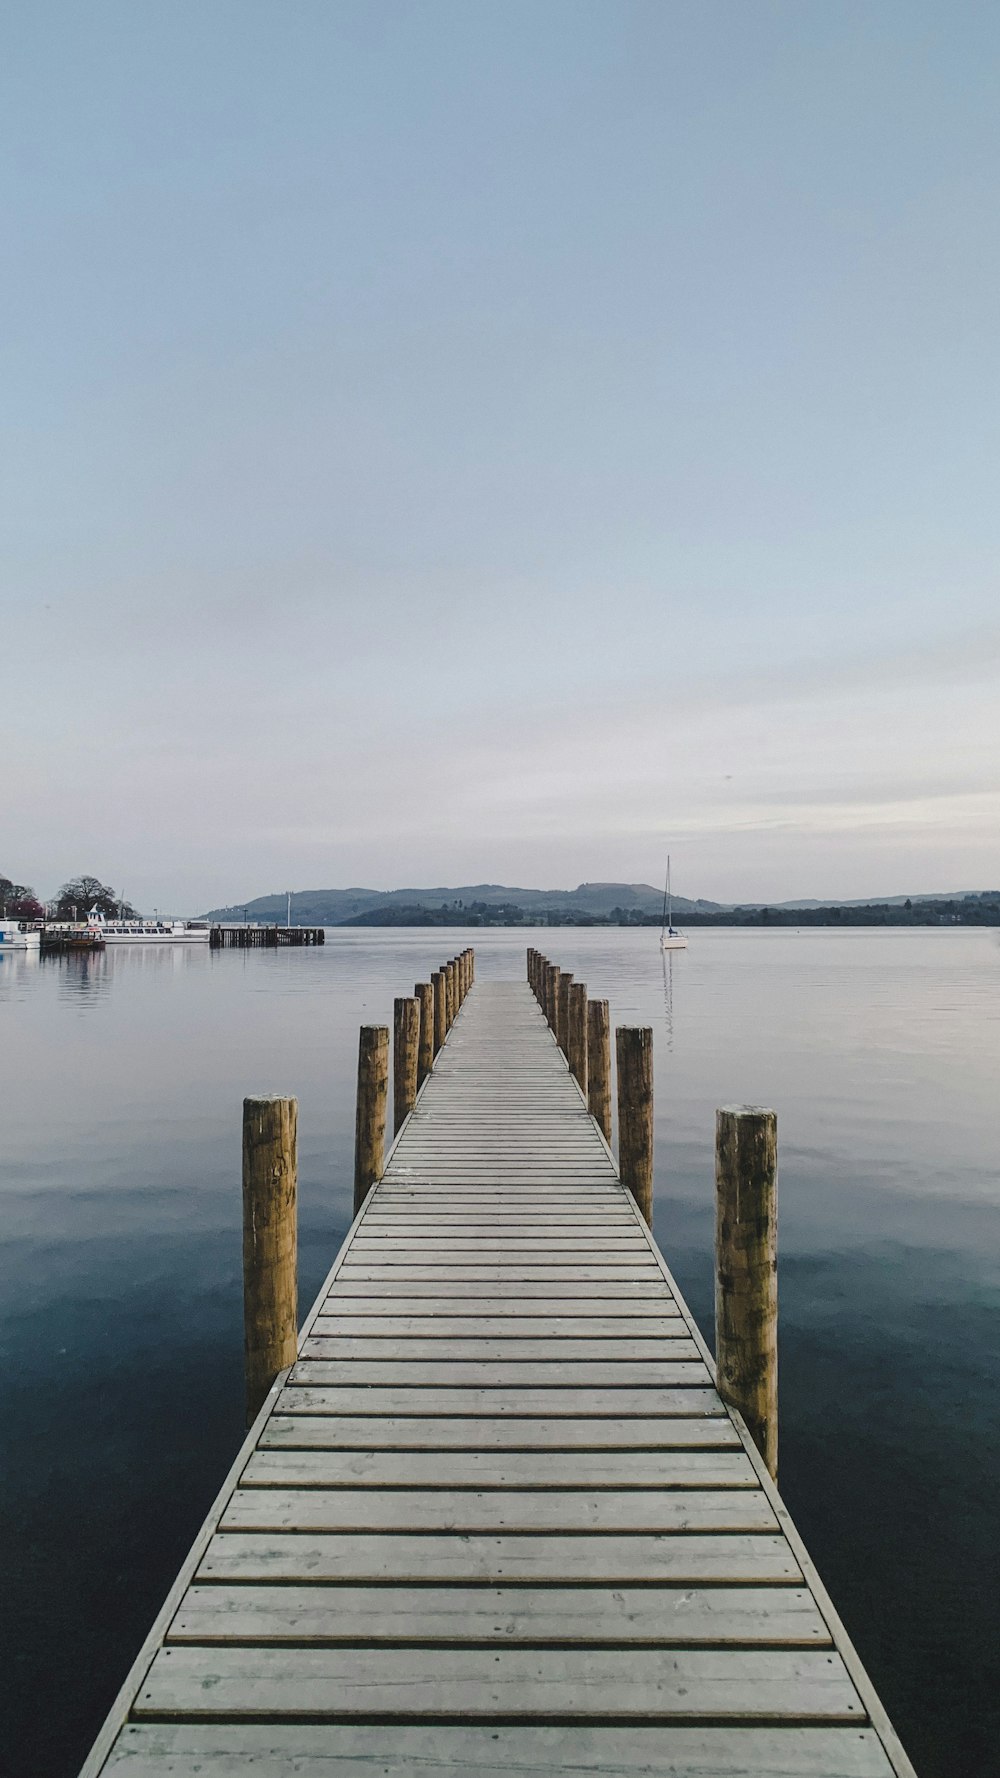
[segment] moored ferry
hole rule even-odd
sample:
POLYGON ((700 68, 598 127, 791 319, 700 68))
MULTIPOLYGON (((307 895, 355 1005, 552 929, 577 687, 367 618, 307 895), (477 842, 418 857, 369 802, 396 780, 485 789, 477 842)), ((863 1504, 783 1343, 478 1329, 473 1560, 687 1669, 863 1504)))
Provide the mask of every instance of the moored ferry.
POLYGON ((135 943, 151 944, 174 943, 209 943, 210 925, 201 922, 134 919, 109 919, 94 908, 88 914, 88 929, 103 938, 106 944, 135 943))
POLYGON ((0 951, 35 949, 39 948, 41 935, 39 928, 31 923, 12 918, 2 918, 0 922, 0 951))

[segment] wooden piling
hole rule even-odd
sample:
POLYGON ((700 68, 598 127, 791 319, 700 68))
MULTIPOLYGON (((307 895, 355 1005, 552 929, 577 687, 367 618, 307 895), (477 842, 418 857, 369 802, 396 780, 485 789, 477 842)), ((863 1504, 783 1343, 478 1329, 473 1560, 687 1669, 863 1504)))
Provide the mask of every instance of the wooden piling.
POLYGON ((456 997, 455 964, 452 958, 445 964, 444 969, 446 985, 446 1021, 448 1030, 450 1030, 455 1018, 457 1010, 456 997))
POLYGON ((647 1223, 651 1225, 653 1216, 653 1036, 651 1028, 617 1027, 616 1032, 616 1050, 618 1086, 619 1171, 622 1182, 631 1193, 647 1223))
POLYGON ((740 1411, 772 1477, 777 1478, 778 1442, 777 1397, 777 1161, 776 1115, 773 1110, 740 1104, 719 1109, 716 1116, 716 1355, 718 1388, 724 1399, 740 1411))
POLYGON ((433 1067, 434 1055, 434 991, 431 983, 416 983, 414 992, 419 1004, 419 1026, 418 1049, 417 1082, 418 1090, 433 1067))
POLYGON ((548 964, 546 972, 546 989, 545 1010, 547 1019, 554 1036, 557 1036, 559 988, 560 969, 557 965, 548 964))
POLYGON ((381 1176, 384 1164, 385 1137, 387 1112, 389 1063, 389 1030, 382 1026, 362 1026, 360 1032, 357 1095, 354 1194, 354 1215, 358 1214, 371 1187, 381 1176))
POLYGON ((242 1142, 244 1350, 247 1425, 252 1424, 276 1376, 297 1358, 297 1101, 294 1097, 265 1096, 243 1099, 242 1142))
POLYGON ((401 997, 394 1000, 393 1069, 394 1099, 394 1135, 398 1130, 415 1103, 418 1080, 418 1056, 420 1033, 420 1000, 415 997, 401 997))
POLYGON ((568 1027, 570 990, 573 980, 572 972, 560 972, 559 991, 557 1009, 557 1040, 564 1054, 568 1054, 568 1027))
POLYGON ((588 1002, 586 985, 575 981, 570 986, 567 1027, 567 1058, 571 1071, 578 1083, 585 1098, 588 1094, 588 1002))
POLYGON ((609 1004, 607 1000, 589 1000, 587 1010, 588 1034, 588 1107, 610 1146, 612 1137, 611 1062, 609 1004))
POLYGON ((444 1042, 447 1032, 446 1005, 446 982, 444 970, 439 970, 432 973, 434 1032, 434 1055, 436 1056, 444 1042))

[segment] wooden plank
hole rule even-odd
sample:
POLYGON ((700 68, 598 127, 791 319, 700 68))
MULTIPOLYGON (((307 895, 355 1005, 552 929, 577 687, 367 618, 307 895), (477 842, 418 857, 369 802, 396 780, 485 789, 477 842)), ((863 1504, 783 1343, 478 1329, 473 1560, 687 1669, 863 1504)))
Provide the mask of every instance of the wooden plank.
POLYGON ((354 1260, 349 1255, 341 1269, 345 1282, 447 1282, 495 1283, 514 1282, 597 1284, 618 1282, 631 1284, 656 1281, 658 1274, 654 1261, 630 1261, 626 1264, 546 1261, 533 1264, 526 1260, 512 1258, 509 1263, 474 1263, 461 1259, 439 1263, 415 1261, 403 1255, 396 1265, 354 1260))
POLYGON ((319 1583, 389 1581, 399 1584, 463 1581, 523 1584, 595 1582, 648 1584, 657 1580, 678 1584, 716 1583, 801 1584, 801 1574, 783 1536, 764 1533, 708 1534, 652 1534, 550 1533, 546 1535, 348 1533, 344 1534, 256 1533, 234 1531, 216 1535, 203 1558, 196 1579, 204 1581, 319 1583))
POLYGON ((839 1722, 864 1721, 864 1710, 840 1660, 819 1650, 727 1650, 675 1649, 667 1660, 659 1650, 497 1649, 295 1648, 172 1646, 158 1654, 137 1699, 135 1717, 181 1715, 191 1718, 392 1716, 425 1719, 515 1717, 688 1721, 699 1716, 746 1721, 839 1722))
POLYGON ((416 1531, 523 1533, 592 1531, 611 1534, 646 1531, 667 1533, 776 1531, 776 1518, 761 1489, 585 1490, 379 1489, 343 1487, 333 1488, 239 1488, 219 1521, 222 1532, 263 1531, 331 1532, 385 1530, 395 1534, 416 1531))
POLYGON ((554 1338, 551 1332, 539 1339, 517 1337, 508 1322, 506 1333, 490 1338, 481 1333, 473 1337, 456 1337, 440 1326, 426 1338, 410 1332, 394 1337, 338 1333, 336 1320, 320 1318, 314 1323, 315 1333, 303 1342, 301 1357, 348 1363, 437 1362, 474 1361, 487 1364, 508 1362, 525 1363, 579 1362, 620 1363, 702 1361, 697 1347, 691 1339, 652 1337, 554 1338))
POLYGON ((260 1437, 260 1447, 353 1449, 367 1452, 382 1449, 414 1451, 474 1450, 489 1451, 530 1450, 588 1452, 615 1450, 743 1449, 729 1418, 662 1418, 633 1415, 623 1418, 502 1418, 423 1417, 412 1415, 317 1414, 280 1412, 271 1416, 260 1437))
POLYGON ((793 1587, 743 1588, 485 1588, 321 1587, 194 1585, 188 1591, 169 1630, 169 1643, 294 1643, 317 1646, 353 1643, 549 1644, 559 1646, 634 1644, 682 1646, 756 1645, 822 1647, 831 1639, 807 1589, 793 1587))
POLYGON ((545 1416, 551 1418, 607 1415, 616 1419, 629 1416, 725 1417, 725 1410, 714 1388, 641 1389, 585 1388, 511 1388, 415 1387, 319 1388, 303 1382, 284 1389, 279 1399, 280 1413, 325 1413, 329 1414, 479 1416, 488 1418, 545 1416))
POLYGON ((583 1389, 588 1388, 650 1390, 698 1385, 709 1389, 712 1381, 700 1356, 691 1361, 667 1362, 655 1358, 638 1361, 584 1361, 555 1358, 548 1361, 452 1360, 446 1358, 399 1360, 326 1359, 323 1354, 332 1343, 312 1339, 305 1341, 304 1356, 293 1368, 289 1380, 292 1386, 355 1388, 429 1387, 434 1388, 583 1389))
MULTIPOLYGON (((314 1326, 331 1321, 348 1333, 352 1326, 368 1331, 364 1324, 370 1321, 372 1330, 402 1322, 404 1329, 423 1320, 431 1325, 453 1325, 459 1332, 459 1323, 480 1322, 488 1332, 503 1333, 513 1322, 527 1334, 540 1335, 550 1327, 555 1338, 561 1329, 583 1335, 589 1328, 628 1331, 665 1337, 691 1337, 675 1301, 662 1298, 621 1299, 560 1297, 551 1299, 481 1296, 462 1298, 432 1296, 403 1297, 396 1293, 374 1297, 343 1292, 326 1298, 314 1326)), ((463 1326, 460 1331, 475 1331, 463 1326)))
MULTIPOLYGON (((646 1320, 636 1326, 631 1316, 584 1316, 420 1315, 360 1314, 320 1315, 314 1323, 314 1337, 337 1340, 345 1357, 360 1351, 362 1343, 376 1351, 384 1345, 391 1356, 392 1342, 448 1344, 466 1343, 472 1356, 473 1343, 482 1349, 513 1345, 518 1355, 566 1350, 569 1356, 588 1356, 605 1346, 613 1356, 644 1356, 696 1348, 679 1314, 665 1320, 646 1320)), ((451 1356, 467 1355, 456 1350, 451 1356)))
POLYGON ((743 1449, 589 1452, 583 1465, 579 1453, 554 1450, 493 1452, 481 1450, 442 1451, 312 1450, 257 1449, 241 1477, 241 1487, 310 1487, 369 1486, 382 1488, 413 1487, 447 1490, 472 1487, 549 1489, 759 1487, 756 1475, 743 1449))
POLYGON ((118 1740, 105 1769, 110 1778, 218 1778, 322 1778, 490 1778, 892 1778, 892 1768, 872 1729, 819 1727, 615 1726, 584 1724, 570 1726, 369 1724, 201 1724, 136 1723, 118 1740))
POLYGON ((352 1257, 389 1264, 397 1255, 418 1256, 423 1264, 437 1254, 449 1263, 453 1258, 485 1253, 499 1256, 544 1254, 547 1261, 559 1254, 576 1254, 612 1255, 617 1262, 638 1255, 644 1263, 648 1251, 636 1229, 617 1232, 604 1228, 582 1233, 567 1232, 565 1228, 554 1228, 544 1231, 515 1229, 511 1232, 490 1228, 480 1232, 474 1229, 451 1234, 378 1231, 369 1233, 359 1230, 352 1244, 352 1257))
POLYGON ((413 1278, 391 1272, 386 1279, 374 1279, 342 1268, 326 1300, 335 1305, 348 1296, 360 1296, 369 1301, 376 1297, 435 1298, 457 1298, 481 1301, 506 1297, 523 1301, 532 1297, 550 1303, 563 1298, 578 1300, 583 1294, 592 1304, 603 1300, 633 1301, 639 1299, 664 1303, 672 1300, 662 1277, 651 1274, 641 1282, 602 1278, 589 1291, 581 1292, 579 1279, 572 1278, 559 1281, 501 1277, 489 1281, 490 1289, 483 1291, 483 1280, 465 1277, 457 1280, 447 1268, 445 1275, 432 1278, 413 1278))

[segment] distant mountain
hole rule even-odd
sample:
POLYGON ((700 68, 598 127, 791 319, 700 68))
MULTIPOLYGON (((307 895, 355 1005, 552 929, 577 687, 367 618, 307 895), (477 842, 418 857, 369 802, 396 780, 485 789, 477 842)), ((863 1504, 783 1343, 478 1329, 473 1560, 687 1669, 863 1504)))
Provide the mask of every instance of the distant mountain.
MULTIPOLYGON (((525 914, 560 918, 578 916, 604 919, 615 910, 639 914, 654 914, 662 907, 663 891, 647 884, 590 883, 566 890, 542 890, 491 884, 428 888, 402 888, 388 892, 362 888, 311 890, 292 893, 291 906, 292 922, 302 925, 340 925, 362 920, 375 914, 388 915, 393 911, 454 909, 457 921, 474 909, 520 908, 525 914)), ((285 921, 287 905, 286 894, 273 894, 209 911, 204 917, 215 921, 285 921)), ((673 897, 675 915, 721 911, 722 903, 673 897)))
MULTIPOLYGON (((490 884, 380 891, 360 887, 299 891, 291 896, 291 918, 297 925, 448 925, 585 924, 596 921, 628 924, 658 923, 663 903, 663 890, 644 883, 583 883, 575 889, 545 890, 490 884)), ((794 923, 797 913, 808 923, 833 923, 843 914, 848 922, 851 910, 870 910, 871 919, 859 923, 885 923, 885 910, 905 910, 904 919, 910 923, 937 922, 936 904, 978 920, 999 898, 995 890, 834 902, 809 899, 777 903, 754 901, 724 904, 704 899, 672 898, 675 917, 698 924, 794 923)), ((273 894, 211 911, 204 918, 216 921, 286 922, 287 895, 273 894)))
POLYGON ((874 906, 893 907, 904 907, 908 902, 924 904, 936 901, 961 901, 969 898, 994 897, 997 891, 967 891, 935 892, 921 894, 858 898, 841 901, 831 901, 813 898, 766 904, 759 902, 740 903, 739 906, 758 907, 766 905, 793 910, 837 906, 845 908, 874 906))

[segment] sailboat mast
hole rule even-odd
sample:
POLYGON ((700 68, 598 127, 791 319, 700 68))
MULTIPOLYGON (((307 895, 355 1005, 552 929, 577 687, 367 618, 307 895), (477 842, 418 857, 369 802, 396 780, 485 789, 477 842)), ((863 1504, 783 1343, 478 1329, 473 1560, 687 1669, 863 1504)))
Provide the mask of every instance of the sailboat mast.
POLYGON ((672 930, 672 901, 670 875, 670 857, 668 854, 667 865, 667 876, 666 880, 667 890, 668 916, 668 930, 672 930))
POLYGON ((667 926, 667 911, 669 888, 669 857, 668 855, 667 873, 665 884, 663 902, 663 909, 661 923, 661 932, 666 932, 667 926))

